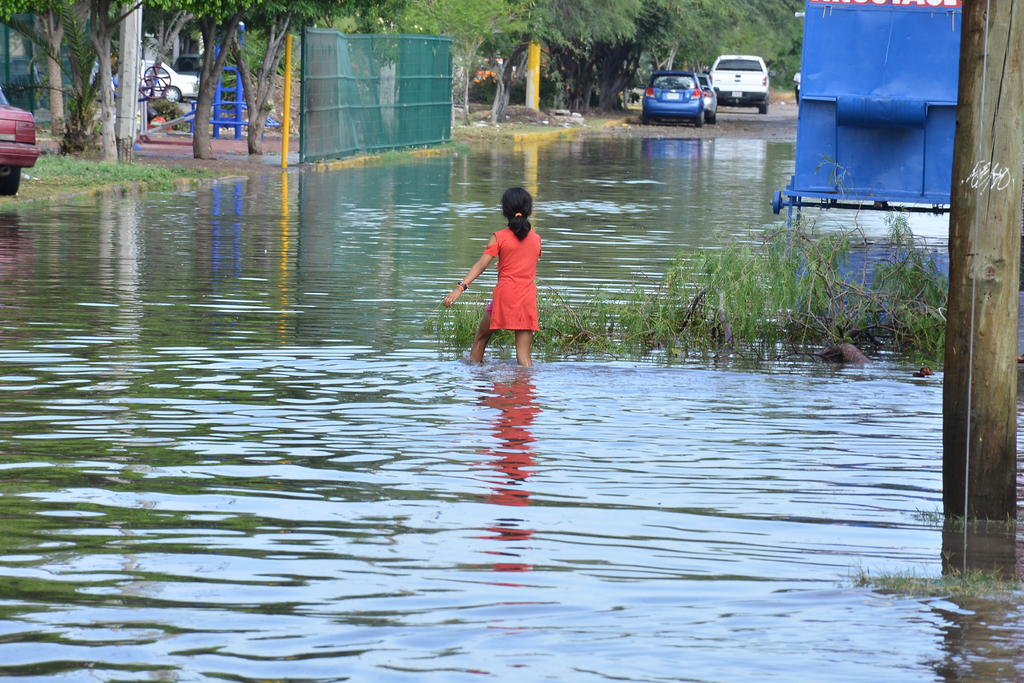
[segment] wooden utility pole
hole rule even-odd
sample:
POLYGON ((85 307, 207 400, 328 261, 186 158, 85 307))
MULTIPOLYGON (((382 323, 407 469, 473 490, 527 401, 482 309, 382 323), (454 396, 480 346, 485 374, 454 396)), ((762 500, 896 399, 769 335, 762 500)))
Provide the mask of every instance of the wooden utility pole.
POLYGON ((1016 518, 1016 420, 1018 281, 1021 214, 1022 120, 1024 105, 1024 0, 964 0, 950 211, 950 286, 946 333, 943 408, 943 499, 945 516, 1001 520, 1016 518))

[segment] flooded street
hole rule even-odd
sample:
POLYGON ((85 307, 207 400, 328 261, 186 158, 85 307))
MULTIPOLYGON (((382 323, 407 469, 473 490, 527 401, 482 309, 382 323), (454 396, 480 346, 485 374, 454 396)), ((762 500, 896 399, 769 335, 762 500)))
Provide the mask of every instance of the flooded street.
MULTIPOLYGON (((1021 612, 1005 601, 891 597, 853 586, 857 570, 940 575, 944 545, 941 523, 941 376, 914 380, 910 367, 885 362, 861 367, 665 364, 659 357, 630 361, 543 359, 529 371, 496 359, 475 367, 437 346, 422 325, 502 223, 497 203, 504 188, 520 183, 537 196, 535 226, 545 242, 539 278, 570 295, 628 287, 635 278, 659 275, 680 249, 712 249, 773 221, 769 198, 793 173, 793 143, 750 140, 581 140, 543 145, 492 147, 457 156, 219 184, 211 191, 19 206, 0 215, 0 672, 25 681, 270 680, 311 681, 1017 681, 1023 676, 1021 612)), ((914 216, 910 225, 926 238, 944 234, 943 218, 914 216)), ((821 221, 860 221, 868 235, 884 235, 881 216, 836 216, 821 221)), ((477 292, 494 286, 493 270, 473 285, 477 292)))

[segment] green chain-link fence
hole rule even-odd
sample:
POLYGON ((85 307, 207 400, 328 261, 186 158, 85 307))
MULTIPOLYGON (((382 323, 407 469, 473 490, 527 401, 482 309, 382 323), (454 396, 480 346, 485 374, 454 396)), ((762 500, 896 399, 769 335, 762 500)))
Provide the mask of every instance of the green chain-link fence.
MULTIPOLYGON (((12 105, 35 113, 37 105, 37 94, 40 82, 34 51, 34 45, 6 24, 0 26, 0 85, 12 105)), ((15 18, 31 24, 34 19, 32 15, 15 15, 15 18)))
POLYGON ((415 35, 344 35, 334 30, 305 28, 303 32, 301 66, 301 107, 300 154, 302 161, 343 157, 362 151, 375 151, 442 143, 450 140, 452 109, 452 71, 450 53, 451 40, 443 37, 415 35))

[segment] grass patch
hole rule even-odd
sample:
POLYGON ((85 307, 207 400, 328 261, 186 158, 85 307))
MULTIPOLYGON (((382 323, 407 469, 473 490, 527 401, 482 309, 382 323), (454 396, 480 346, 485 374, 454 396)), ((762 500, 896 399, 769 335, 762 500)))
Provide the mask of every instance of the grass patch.
MULTIPOLYGON (((944 513, 940 509, 926 510, 922 510, 918 509, 911 515, 914 520, 919 523, 928 526, 939 527, 943 526, 945 519, 944 513)), ((962 527, 962 519, 961 524, 962 527)))
POLYGON ((22 179, 18 195, 14 197, 0 197, 0 203, 42 198, 63 194, 79 192, 119 185, 145 183, 149 189, 163 191, 175 189, 175 180, 186 179, 215 178, 238 172, 219 172, 215 170, 191 168, 176 168, 139 164, 123 164, 81 159, 67 156, 43 155, 38 160, 35 166, 22 171, 32 179, 22 179))
MULTIPOLYGON (((910 360, 940 364, 943 355, 947 282, 929 253, 916 244, 903 214, 888 214, 888 239, 869 246, 858 232, 821 235, 812 223, 766 229, 749 242, 726 244, 716 250, 681 253, 661 281, 635 282, 623 292, 597 292, 585 298, 569 299, 558 290, 539 283, 538 308, 542 327, 534 342, 540 351, 574 355, 641 356, 657 350, 670 359, 694 355, 737 356, 760 361, 779 360, 838 343, 852 343, 869 352, 900 354, 910 360)), ((426 332, 434 334, 442 345, 455 349, 469 347, 482 312, 483 298, 440 311, 426 322, 426 332)))
POLYGON ((912 597, 953 597, 998 598, 1019 594, 1024 588, 1020 579, 1006 579, 995 573, 975 570, 969 570, 965 575, 958 572, 936 577, 920 575, 916 571, 871 573, 863 569, 857 569, 852 578, 855 586, 867 588, 880 593, 912 597))

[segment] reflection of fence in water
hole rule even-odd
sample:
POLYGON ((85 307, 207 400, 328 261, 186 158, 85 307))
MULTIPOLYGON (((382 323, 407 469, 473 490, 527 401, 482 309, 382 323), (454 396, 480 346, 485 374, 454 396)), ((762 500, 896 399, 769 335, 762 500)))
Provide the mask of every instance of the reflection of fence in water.
POLYGON ((333 30, 305 29, 303 35, 300 157, 304 160, 343 157, 362 151, 376 151, 446 142, 451 135, 451 80, 450 38, 431 36, 345 35, 333 30))

